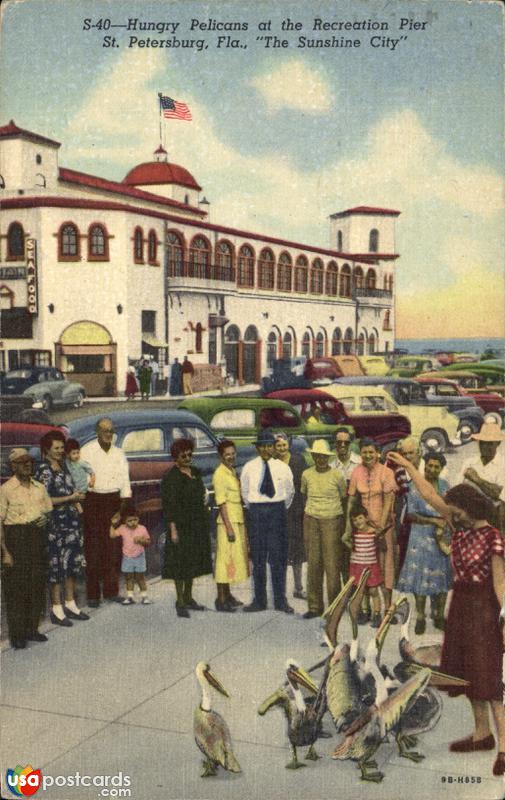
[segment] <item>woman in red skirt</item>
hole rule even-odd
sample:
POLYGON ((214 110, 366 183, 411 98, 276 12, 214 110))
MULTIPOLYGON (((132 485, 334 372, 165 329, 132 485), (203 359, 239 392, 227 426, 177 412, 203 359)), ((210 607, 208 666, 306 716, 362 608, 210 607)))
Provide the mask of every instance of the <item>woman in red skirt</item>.
POLYGON ((442 651, 441 670, 469 681, 471 685, 464 689, 450 689, 450 696, 465 693, 471 702, 475 723, 475 731, 469 736, 449 745, 452 752, 466 753, 495 749, 495 739, 490 727, 490 708, 493 716, 498 742, 498 752, 493 769, 493 775, 505 775, 505 712, 502 688, 502 657, 505 635, 499 616, 505 589, 504 547, 500 533, 486 521, 492 510, 487 499, 476 489, 466 484, 461 484, 450 489, 442 499, 411 463, 396 452, 388 456, 407 470, 424 499, 448 521, 454 531, 451 544, 451 559, 454 575, 453 596, 448 615, 442 651))

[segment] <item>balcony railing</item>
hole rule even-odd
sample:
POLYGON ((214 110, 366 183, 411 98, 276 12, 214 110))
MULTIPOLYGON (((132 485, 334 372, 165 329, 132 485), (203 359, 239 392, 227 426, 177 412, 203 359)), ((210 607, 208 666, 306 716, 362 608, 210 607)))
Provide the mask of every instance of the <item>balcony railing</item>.
POLYGON ((195 278, 199 278, 203 280, 208 280, 236 282, 236 270, 230 266, 215 264, 201 264, 183 261, 185 262, 169 262, 168 267, 168 277, 176 277, 180 278, 184 277, 195 278))
POLYGON ((393 294, 391 290, 381 289, 376 288, 358 287, 353 287, 353 299, 368 298, 384 299, 388 300, 392 299, 393 294))

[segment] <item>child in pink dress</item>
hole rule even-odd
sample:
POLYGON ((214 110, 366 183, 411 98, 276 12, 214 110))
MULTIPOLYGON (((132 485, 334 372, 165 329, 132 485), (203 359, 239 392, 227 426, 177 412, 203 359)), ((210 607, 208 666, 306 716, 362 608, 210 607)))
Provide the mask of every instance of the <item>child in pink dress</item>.
POLYGON ((147 588, 145 579, 146 567, 145 547, 150 544, 150 537, 146 528, 139 524, 139 517, 137 511, 133 508, 129 508, 125 513, 122 524, 119 512, 114 515, 111 520, 110 537, 115 538, 122 537, 122 559, 121 570, 125 576, 127 596, 123 601, 124 606, 134 604, 134 594, 135 582, 139 586, 142 604, 152 604, 147 595, 147 588))
MULTIPOLYGON (((365 568, 371 570, 366 585, 366 593, 370 595, 372 608, 372 618, 371 625, 374 629, 381 625, 381 602, 379 590, 383 585, 383 577, 379 562, 377 549, 377 530, 370 521, 366 509, 362 507, 357 507, 352 510, 350 515, 352 526, 352 550, 350 558, 349 574, 354 580, 357 585, 365 568)), ((367 616, 362 610, 358 616, 358 624, 365 624, 368 620, 367 616)))

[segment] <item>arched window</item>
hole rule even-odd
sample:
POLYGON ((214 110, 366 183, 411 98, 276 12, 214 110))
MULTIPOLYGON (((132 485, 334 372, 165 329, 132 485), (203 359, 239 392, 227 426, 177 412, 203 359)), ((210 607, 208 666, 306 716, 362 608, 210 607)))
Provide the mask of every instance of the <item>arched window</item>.
POLYGON ((233 280, 233 249, 231 244, 227 241, 219 241, 216 247, 216 253, 217 279, 228 281, 233 280))
POLYGON ((375 270, 371 269, 370 268, 367 272, 366 279, 366 288, 368 289, 372 289, 372 290, 376 288, 376 274, 375 270))
POLYGON ((305 256, 302 255, 297 258, 295 265, 294 290, 296 292, 307 292, 308 280, 308 262, 305 256))
POLYGON ((393 276, 392 274, 390 275, 384 275, 384 290, 389 292, 392 293, 393 289, 393 276))
POLYGON ((25 238, 23 226, 19 222, 14 222, 9 225, 7 236, 7 260, 20 260, 24 259, 25 253, 25 238))
POLYGON ((157 265, 157 255, 158 241, 156 232, 154 229, 150 229, 148 236, 148 262, 151 264, 157 265))
POLYGON ((167 236, 168 274, 170 277, 180 277, 184 275, 184 239, 180 234, 174 231, 168 231, 167 236))
POLYGON ((311 351, 312 337, 309 331, 305 331, 302 338, 301 347, 301 354, 309 358, 311 357, 311 351))
POLYGON ((271 369, 274 361, 277 357, 278 349, 278 335, 275 331, 271 331, 268 335, 267 342, 267 367, 271 369))
POLYGON ((192 241, 190 246, 189 261, 189 277, 206 278, 210 277, 210 264, 211 246, 207 239, 202 236, 195 236, 192 241))
POLYGON ((376 229, 371 229, 369 236, 369 252, 375 252, 373 253, 379 252, 379 231, 376 229))
POLYGON ((351 298, 351 269, 348 264, 344 264, 341 270, 340 275, 340 297, 351 298))
POLYGON ((108 238, 104 227, 99 224, 92 224, 88 231, 88 260, 109 260, 108 245, 108 238))
POLYGON ((353 272, 353 281, 355 289, 359 289, 363 288, 364 282, 364 276, 362 268, 358 265, 353 272))
POLYGON ((353 333, 352 328, 348 327, 345 332, 344 336, 343 345, 343 354, 348 355, 352 353, 353 349, 353 333))
POLYGON ((195 347, 196 353, 202 353, 202 334, 203 330, 202 325, 199 321, 195 328, 195 347))
POLYGON ((238 258, 238 286, 251 288, 254 287, 254 253, 251 247, 247 245, 242 245, 239 251, 238 258))
POLYGON ((36 159, 36 164, 40 165, 42 162, 42 158, 41 154, 36 154, 35 161, 36 159))
POLYGON ((319 331, 316 336, 315 345, 315 351, 314 353, 315 357, 323 357, 325 354, 325 341, 326 337, 322 331, 319 331))
POLYGON ((365 353, 365 335, 362 331, 359 335, 357 343, 357 355, 362 357, 365 353))
POLYGON ((341 230, 338 230, 337 235, 337 249, 339 253, 342 252, 343 248, 343 235, 341 230))
POLYGON ((330 261, 327 267, 326 274, 326 294, 329 296, 337 296, 338 292, 338 269, 337 265, 334 261, 330 261))
POLYGON ((384 315, 383 324, 383 330, 386 331, 391 331, 392 329, 391 323, 390 320, 391 312, 390 310, 386 310, 384 315))
POLYGON ((323 290, 324 278, 324 267, 323 262, 319 259, 315 259, 312 264, 310 276, 310 292, 313 294, 322 294, 323 290))
POLYGON ((59 250, 59 260, 80 260, 80 238, 77 226, 73 222, 62 223, 59 232, 58 240, 59 250))
POLYGON ((14 305, 14 292, 10 288, 3 284, 0 288, 0 310, 6 310, 11 309, 14 305))
POLYGON ((374 333, 371 333, 369 337, 368 350, 369 354, 373 354, 375 353, 376 343, 376 339, 374 333))
POLYGON ((35 185, 39 187, 45 188, 46 186, 46 180, 45 176, 41 173, 36 173, 35 178, 35 185))
POLYGON ((284 252, 279 257, 277 272, 277 289, 280 291, 291 291, 292 285, 292 262, 291 257, 288 253, 284 252))
POLYGON ((291 358, 292 354, 292 338, 291 334, 288 330, 284 335, 283 340, 282 357, 285 359, 291 358))
POLYGON ((263 249, 260 254, 258 264, 258 284, 259 288, 268 289, 274 289, 275 284, 274 275, 275 267, 274 256, 271 250, 267 249, 263 249))
POLYGON ((134 262, 140 264, 144 264, 144 240, 143 231, 141 227, 136 227, 134 231, 134 235, 133 239, 134 243, 134 262))
POLYGON ((341 329, 337 327, 334 330, 332 336, 331 355, 341 355, 342 349, 342 334, 341 329))

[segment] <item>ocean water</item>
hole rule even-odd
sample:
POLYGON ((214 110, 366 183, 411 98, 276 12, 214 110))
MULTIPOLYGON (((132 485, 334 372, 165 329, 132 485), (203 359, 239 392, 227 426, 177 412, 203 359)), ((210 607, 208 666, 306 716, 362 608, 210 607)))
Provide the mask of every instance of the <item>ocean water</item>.
POLYGON ((491 338, 458 338, 436 339, 396 339, 395 347, 400 348, 404 348, 413 354, 442 351, 451 351, 469 353, 479 356, 488 348, 492 348, 495 351, 497 359, 505 356, 505 339, 499 337, 491 338))

